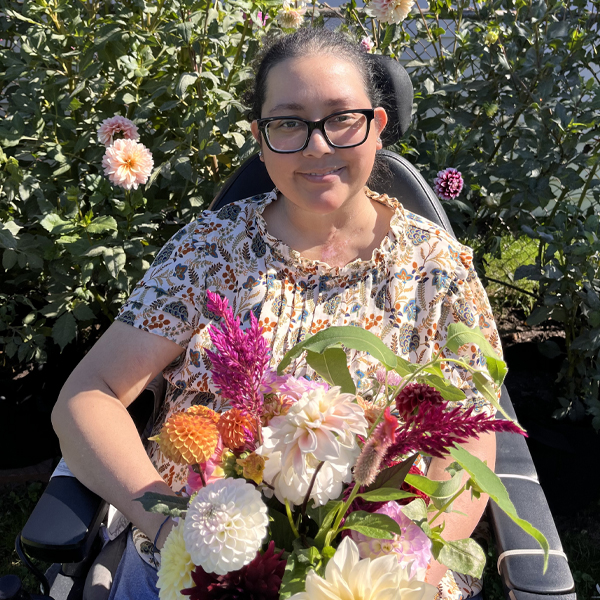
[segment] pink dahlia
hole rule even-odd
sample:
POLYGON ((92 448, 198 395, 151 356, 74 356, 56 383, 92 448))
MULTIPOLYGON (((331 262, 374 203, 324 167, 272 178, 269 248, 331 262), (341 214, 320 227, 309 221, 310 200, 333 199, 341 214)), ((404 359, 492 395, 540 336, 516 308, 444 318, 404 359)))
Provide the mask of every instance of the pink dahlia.
POLYGON ((451 200, 459 196, 463 187, 464 183, 462 175, 457 169, 451 168, 446 169, 438 172, 434 182, 434 189, 439 198, 445 200, 451 200))
POLYGON ((194 587, 181 590, 182 595, 189 596, 192 600, 278 600, 281 583, 286 564, 286 560, 282 558, 283 552, 275 553, 275 543, 271 541, 266 551, 258 554, 251 562, 240 569, 223 575, 205 572, 201 566, 197 566, 192 573, 194 587))
POLYGON ((369 52, 373 49, 374 45, 373 41, 372 40, 369 36, 365 36, 361 39, 360 46, 361 50, 366 51, 364 52, 369 52))
POLYGON ((130 139, 119 139, 106 149, 102 162, 105 174, 112 183, 127 190, 137 189, 140 184, 145 184, 149 179, 153 166, 153 160, 151 152, 142 144, 130 139))
POLYGON ((100 142, 108 148, 113 142, 114 135, 118 133, 122 133, 124 139, 128 139, 136 141, 139 140, 139 135, 137 126, 130 120, 122 116, 115 115, 115 116, 104 120, 101 124, 98 130, 98 137, 100 142))
POLYGON ((373 559, 387 555, 396 554, 400 568, 406 568, 410 566, 410 577, 423 581, 428 566, 432 558, 431 543, 426 534, 402 512, 401 507, 395 502, 388 502, 376 511, 377 514, 384 514, 395 520, 400 525, 401 535, 395 534, 393 540, 377 539, 365 536, 357 532, 352 532, 351 536, 357 544, 360 557, 373 559))

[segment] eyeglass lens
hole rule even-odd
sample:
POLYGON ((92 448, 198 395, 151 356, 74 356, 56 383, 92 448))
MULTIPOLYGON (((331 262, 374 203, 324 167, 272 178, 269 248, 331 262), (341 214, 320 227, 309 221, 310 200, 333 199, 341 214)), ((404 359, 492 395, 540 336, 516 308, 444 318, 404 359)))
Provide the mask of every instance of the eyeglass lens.
MULTIPOLYGON (((324 122, 326 136, 331 144, 341 147, 361 144, 366 138, 368 126, 368 120, 366 116, 360 113, 353 113, 349 112, 332 116, 324 122)), ((304 147, 308 137, 308 125, 302 121, 290 118, 269 121, 265 128, 269 143, 275 150, 288 151, 297 151, 304 147)))

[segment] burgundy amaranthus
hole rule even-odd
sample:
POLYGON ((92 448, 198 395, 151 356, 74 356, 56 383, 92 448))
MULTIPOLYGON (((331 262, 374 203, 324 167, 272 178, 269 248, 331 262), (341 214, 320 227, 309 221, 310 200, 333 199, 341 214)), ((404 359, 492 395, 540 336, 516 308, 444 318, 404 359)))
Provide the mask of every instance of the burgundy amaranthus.
POLYGON ((205 351, 212 364, 211 372, 214 384, 220 388, 222 396, 230 401, 231 406, 252 415, 258 419, 262 413, 264 395, 261 391, 261 384, 269 363, 269 350, 260 325, 254 314, 250 312, 250 327, 245 331, 241 330, 239 318, 235 318, 227 300, 222 298, 217 294, 207 290, 207 309, 223 319, 219 328, 213 325, 209 329, 209 335, 217 351, 205 351))
POLYGON ((462 175, 456 168, 447 168, 438 172, 437 176, 434 180, 434 189, 439 198, 445 200, 451 200, 459 196, 462 190, 464 182, 462 175))
POLYGON ((282 579, 287 561, 282 558, 283 550, 275 555, 275 542, 271 541, 266 551, 258 554, 251 562, 240 569, 223 575, 218 575, 211 573, 206 573, 200 565, 191 573, 195 586, 181 591, 183 595, 189 596, 191 600, 278 600, 282 579))
POLYGON ((517 433, 527 436, 525 432, 512 421, 504 420, 496 420, 495 417, 484 414, 473 414, 475 408, 472 406, 465 410, 461 406, 447 411, 448 402, 444 400, 440 402, 436 395, 432 394, 420 403, 416 413, 407 415, 405 419, 396 432, 395 442, 389 447, 385 458, 388 463, 397 457, 416 452, 420 452, 441 458, 447 454, 447 449, 457 444, 461 444, 473 437, 478 438, 480 433, 495 432, 510 432, 517 433))

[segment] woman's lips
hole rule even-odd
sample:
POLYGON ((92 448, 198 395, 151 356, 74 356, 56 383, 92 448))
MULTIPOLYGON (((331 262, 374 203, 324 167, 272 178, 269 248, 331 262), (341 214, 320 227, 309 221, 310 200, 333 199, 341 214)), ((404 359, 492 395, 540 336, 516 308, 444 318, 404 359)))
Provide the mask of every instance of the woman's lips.
POLYGON ((299 172, 299 175, 311 182, 318 183, 328 183, 336 180, 339 176, 344 167, 335 167, 328 169, 320 169, 312 171, 299 172))

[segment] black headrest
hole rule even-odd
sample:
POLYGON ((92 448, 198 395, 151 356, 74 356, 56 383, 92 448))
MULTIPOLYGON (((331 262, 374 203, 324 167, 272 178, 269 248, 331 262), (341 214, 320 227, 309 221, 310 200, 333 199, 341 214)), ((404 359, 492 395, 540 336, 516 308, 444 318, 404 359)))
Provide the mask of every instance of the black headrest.
POLYGON ((392 145, 402 137, 410 125, 412 113, 413 99, 413 87, 409 75, 399 62, 389 57, 380 55, 369 55, 373 65, 375 80, 378 87, 381 91, 383 99, 382 104, 388 115, 388 123, 381 136, 384 147, 392 145))

